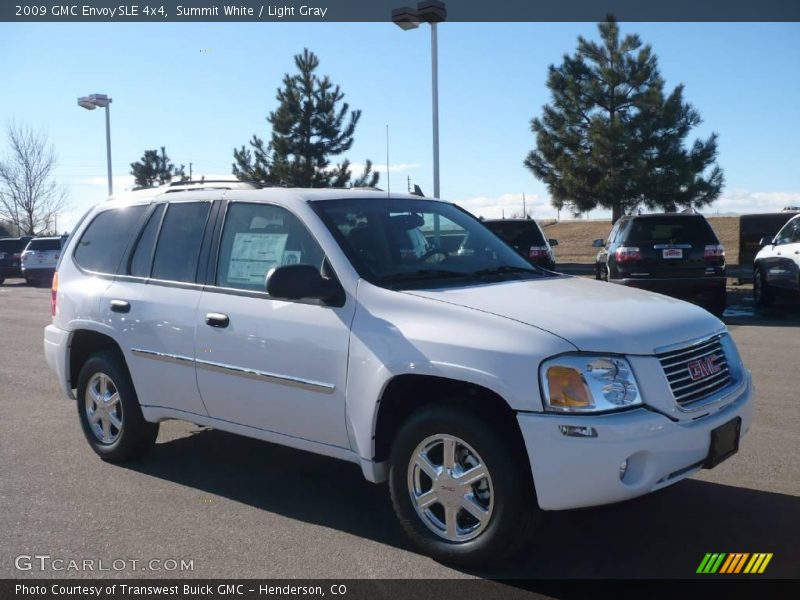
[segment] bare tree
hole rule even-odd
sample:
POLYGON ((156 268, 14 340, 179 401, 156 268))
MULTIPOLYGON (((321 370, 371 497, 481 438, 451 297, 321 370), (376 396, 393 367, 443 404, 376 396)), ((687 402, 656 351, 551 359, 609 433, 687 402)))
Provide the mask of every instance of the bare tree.
POLYGON ((66 191, 56 184, 53 174, 56 163, 56 155, 45 134, 35 131, 28 126, 12 121, 7 127, 8 154, 0 161, 0 220, 7 221, 16 228, 21 235, 37 235, 54 230, 56 215, 65 209, 67 204, 66 191))

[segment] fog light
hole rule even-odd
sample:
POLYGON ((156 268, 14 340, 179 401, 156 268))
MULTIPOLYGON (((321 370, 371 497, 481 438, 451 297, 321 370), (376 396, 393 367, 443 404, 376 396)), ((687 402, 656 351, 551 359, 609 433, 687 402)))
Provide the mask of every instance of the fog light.
POLYGON ((623 480, 627 471, 628 465, 628 461, 626 458, 621 464, 619 468, 619 474, 620 480, 623 480))
POLYGON ((559 430, 563 435, 571 437, 596 438, 598 434, 596 430, 592 427, 585 426, 563 425, 559 425, 559 430))

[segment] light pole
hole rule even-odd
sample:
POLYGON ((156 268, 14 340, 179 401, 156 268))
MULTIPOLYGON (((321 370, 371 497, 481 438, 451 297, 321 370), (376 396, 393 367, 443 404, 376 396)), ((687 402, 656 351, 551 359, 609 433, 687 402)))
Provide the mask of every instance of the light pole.
POLYGON ((104 94, 94 94, 78 98, 78 105, 88 110, 93 110, 98 107, 105 108, 106 128, 107 163, 108 191, 109 196, 113 195, 112 172, 111 145, 110 130, 110 105, 113 99, 104 94))
POLYGON ((432 78, 432 118, 433 140, 433 175, 434 197, 440 198, 439 161, 439 126, 438 103, 438 50, 437 25, 446 19, 446 8, 444 3, 438 0, 427 0, 418 3, 416 8, 404 7, 392 10, 392 21, 404 30, 416 29, 420 21, 427 22, 431 25, 431 56, 432 78))

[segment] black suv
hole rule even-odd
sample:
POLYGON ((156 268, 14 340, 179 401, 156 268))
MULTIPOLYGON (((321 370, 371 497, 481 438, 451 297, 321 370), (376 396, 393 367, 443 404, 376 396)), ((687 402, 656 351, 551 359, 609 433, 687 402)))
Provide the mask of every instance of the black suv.
POLYGON ((721 317, 726 305, 726 274, 724 249, 707 220, 701 215, 694 213, 628 215, 621 217, 614 226, 607 242, 595 239, 593 246, 602 248, 596 258, 596 278, 608 281, 649 290, 684 299, 699 300, 713 314, 721 317))
POLYGON ((543 232, 537 222, 532 219, 494 219, 490 220, 483 220, 484 224, 494 233, 534 265, 551 270, 555 270, 555 260, 552 246, 558 245, 558 241, 554 239, 546 239, 543 232))
POLYGON ((22 277, 21 266, 21 255, 32 236, 24 236, 15 238, 6 238, 0 239, 0 285, 8 278, 22 277))

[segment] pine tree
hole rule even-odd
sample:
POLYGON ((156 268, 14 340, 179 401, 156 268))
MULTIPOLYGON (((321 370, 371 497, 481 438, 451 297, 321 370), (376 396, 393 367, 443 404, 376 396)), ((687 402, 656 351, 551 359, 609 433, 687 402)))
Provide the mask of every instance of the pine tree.
MULTIPOLYGON (((361 116, 361 110, 351 110, 339 86, 332 83, 328 76, 317 75, 319 60, 315 53, 305 50, 294 57, 297 74, 285 74, 282 87, 277 90, 278 107, 266 118, 272 128, 270 144, 255 134, 249 142, 250 148, 243 146, 234 150, 233 174, 239 179, 290 187, 344 187, 351 183, 350 162, 346 159, 332 166, 329 158, 341 155, 351 148, 356 127, 361 116)), ((372 172, 371 162, 367 160, 364 173, 351 184, 356 186, 377 185, 379 174, 372 172)))
POLYGON ((184 164, 177 168, 171 163, 163 145, 160 149, 160 153, 156 150, 146 150, 140 160, 130 164, 131 168, 130 174, 134 176, 136 188, 147 188, 165 184, 170 182, 173 177, 180 177, 182 181, 187 178, 184 172, 184 164))
POLYGON ((715 164, 717 153, 717 136, 714 132, 705 140, 696 140, 687 148, 686 139, 691 130, 701 122, 700 114, 683 99, 683 86, 679 85, 667 95, 651 46, 643 45, 638 35, 627 35, 621 39, 618 24, 611 17, 599 27, 602 44, 579 37, 577 51, 573 56, 565 55, 561 66, 550 65, 547 83, 553 102, 543 107, 543 116, 532 120, 531 127, 536 136, 536 149, 530 152, 524 163, 536 176, 547 184, 554 206, 580 213, 599 207, 612 209, 612 221, 642 205, 650 209, 675 210, 680 207, 700 207, 710 204, 719 196, 724 183, 723 171, 715 164))

